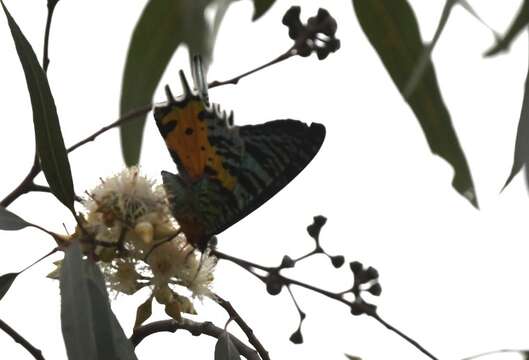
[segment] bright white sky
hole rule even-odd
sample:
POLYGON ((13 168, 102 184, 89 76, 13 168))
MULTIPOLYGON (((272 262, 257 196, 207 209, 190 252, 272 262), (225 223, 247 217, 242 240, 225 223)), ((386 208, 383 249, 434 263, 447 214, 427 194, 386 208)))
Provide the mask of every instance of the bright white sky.
MULTIPOLYGON (((295 257, 311 249, 313 244, 304 230, 314 215, 322 214, 330 218, 322 233, 322 244, 332 253, 342 253, 348 261, 358 260, 379 270, 383 293, 377 301, 380 316, 414 338, 441 359, 456 359, 499 348, 529 348, 529 298, 527 249, 529 201, 521 175, 500 195, 500 190, 510 170, 527 63, 527 39, 525 33, 514 44, 508 54, 485 60, 482 55, 494 41, 491 33, 461 8, 456 8, 433 55, 442 91, 472 171, 481 208, 478 212, 451 188, 452 170, 442 159, 431 155, 416 119, 403 101, 357 23, 350 1, 328 0, 303 0, 303 16, 312 16, 322 3, 338 21, 342 49, 322 63, 314 58, 295 58, 244 80, 239 85, 211 90, 211 100, 235 111, 236 124, 248 124, 288 117, 326 125, 328 136, 318 156, 294 182, 258 210, 219 236, 220 250, 263 264, 276 265, 285 253, 295 257)), ((129 36, 146 1, 93 1, 87 2, 60 1, 57 8, 52 29, 49 76, 67 145, 75 142, 117 118, 121 77, 129 36)), ((347 308, 316 294, 295 288, 299 303, 308 316, 304 324, 304 345, 292 345, 287 339, 297 326, 297 315, 286 291, 272 298, 252 276, 230 264, 219 263, 214 289, 240 311, 275 359, 342 359, 345 352, 370 360, 389 359, 425 359, 421 353, 370 318, 349 316, 347 308)), ((252 3, 248 0, 235 3, 229 10, 219 35, 209 80, 226 79, 268 61, 291 46, 280 18, 294 1, 280 0, 259 22, 251 24, 252 3)), ((34 150, 30 103, 24 79, 5 19, 0 15, 0 88, 2 129, 0 133, 3 173, 0 183, 2 197, 18 183, 30 167, 34 150)), ((51 258, 20 277, 0 304, 0 316, 42 350, 47 359, 66 359, 59 321, 60 304, 58 283, 44 277, 53 269, 51 258)), ((76 190, 80 193, 123 168, 116 131, 111 131, 70 156, 76 190)), ((1 234, 0 274, 19 270, 51 249, 55 243, 34 229, 1 234)), ((213 357, 214 341, 182 333, 153 335, 136 349, 140 359, 152 359, 166 353, 200 359, 213 357)), ((18 199, 10 209, 28 220, 62 233, 64 224, 71 231, 75 225, 67 212, 48 194, 31 194, 18 199)), ((296 277, 334 291, 346 289, 353 283, 348 267, 335 271, 323 257, 312 259, 291 274, 296 277)), ((6 0, 6 4, 40 57, 46 12, 44 1, 33 4, 6 0)), ((143 171, 157 179, 161 170, 175 170, 151 118, 146 129, 142 159, 143 171)), ((470 2, 485 20, 500 32, 505 31, 521 0, 496 2, 470 2)), ((413 1, 425 40, 432 37, 444 2, 440 1, 413 1)), ((135 308, 148 296, 142 292, 133 297, 121 296, 112 305, 128 335, 134 322, 135 308)), ((223 327, 227 315, 213 303, 206 300, 199 308, 198 320, 210 320, 223 327)), ((29 359, 29 355, 8 337, 0 334, 0 350, 5 359, 29 359)), ((161 82, 178 89, 177 69, 187 67, 185 51, 179 51, 161 82)), ((156 101, 163 101, 162 91, 157 92, 156 101)), ((164 319, 160 305, 155 314, 164 319)), ((519 359, 505 355, 494 359, 519 359)), ((235 326, 228 328, 238 334, 235 326)))

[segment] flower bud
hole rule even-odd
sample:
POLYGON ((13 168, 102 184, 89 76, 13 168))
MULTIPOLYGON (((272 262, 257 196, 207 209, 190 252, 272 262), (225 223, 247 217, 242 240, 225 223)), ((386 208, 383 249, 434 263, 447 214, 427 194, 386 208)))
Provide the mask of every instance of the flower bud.
POLYGON ((134 231, 142 240, 146 245, 151 244, 153 240, 154 229, 152 224, 149 222, 144 221, 139 223, 135 225, 134 231))

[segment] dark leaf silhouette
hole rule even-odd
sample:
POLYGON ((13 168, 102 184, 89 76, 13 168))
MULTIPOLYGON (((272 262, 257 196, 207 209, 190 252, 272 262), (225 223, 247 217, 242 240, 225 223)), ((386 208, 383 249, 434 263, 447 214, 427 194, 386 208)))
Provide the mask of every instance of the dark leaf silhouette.
POLYGON ((234 344, 228 332, 224 332, 219 338, 215 347, 215 351, 214 358, 216 360, 240 360, 240 355, 237 348, 234 344))
MULTIPOLYGON (((528 71, 525 82, 525 87, 517 132, 514 157, 512 168, 509 176, 504 186, 504 188, 509 184, 517 173, 521 170, 523 166, 528 164, 529 160, 529 84, 529 68, 528 71)), ((527 167, 526 172, 527 174, 527 167)))
POLYGON ((32 105, 37 150, 43 171, 52 192, 64 205, 73 210, 74 192, 71 171, 61 131, 56 108, 46 75, 39 62, 31 46, 10 14, 4 4, 0 1, 6 15, 20 61, 24 71, 32 105))
POLYGON ((60 278, 61 300, 61 321, 64 341, 69 359, 115 359, 125 360, 136 359, 131 343, 125 336, 117 320, 111 310, 103 278, 97 266, 91 261, 82 259, 81 249, 76 241, 68 247, 66 252, 60 278))
MULTIPOLYGON (((369 1, 353 0, 354 8, 362 29, 377 52, 387 70, 400 92, 404 92, 406 84, 423 52, 424 48, 415 16, 412 9, 406 0, 375 0, 369 1)), ((432 62, 428 60, 422 76, 418 81, 413 92, 405 99, 415 114, 425 134, 432 152, 442 157, 451 164, 454 169, 455 173, 452 183, 453 187, 477 208, 477 199, 469 168, 453 127, 451 121, 450 115, 442 99, 432 62)))
POLYGON ((0 277, 0 300, 4 297, 7 292, 16 278, 19 274, 20 273, 8 273, 1 276, 0 277))
POLYGON ((32 225, 18 216, 4 208, 5 207, 0 206, 0 230, 19 230, 32 225))
POLYGON ((266 13, 270 7, 274 4, 275 0, 253 0, 254 6, 254 12, 252 20, 254 20, 254 21, 258 19, 266 13))
POLYGON ((347 354, 345 354, 346 358, 349 360, 363 360, 360 357, 354 356, 347 354))

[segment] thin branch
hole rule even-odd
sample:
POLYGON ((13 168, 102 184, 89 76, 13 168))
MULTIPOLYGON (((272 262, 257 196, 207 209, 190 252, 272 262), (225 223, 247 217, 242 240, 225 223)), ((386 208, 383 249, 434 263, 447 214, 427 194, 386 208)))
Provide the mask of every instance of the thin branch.
POLYGON ((43 356, 41 351, 35 347, 22 336, 18 333, 6 323, 0 319, 0 329, 10 336, 14 341, 18 343, 23 347, 37 360, 46 360, 43 356))
MULTIPOLYGON (((209 322, 196 322, 185 318, 183 318, 178 322, 173 319, 153 322, 142 326, 135 329, 132 335, 129 339, 133 345, 135 347, 148 336, 160 332, 171 332, 173 333, 180 329, 189 331, 193 336, 206 335, 219 339, 223 335, 224 329, 220 328, 209 322)), ((244 344, 244 343, 231 334, 230 337, 237 348, 240 354, 249 360, 260 360, 259 354, 253 349, 244 344)))
POLYGON ((34 179, 40 171, 40 166, 38 156, 36 152, 35 154, 34 161, 32 166, 30 170, 26 176, 19 185, 0 202, 0 205, 6 208, 15 200, 20 196, 28 192, 30 187, 33 183, 34 179))
POLYGON ((404 333, 388 323, 379 316, 379 315, 375 313, 376 314, 368 314, 388 329, 394 332, 421 351, 423 353, 429 357, 434 360, 437 360, 437 358, 416 341, 404 333))
POLYGON ((253 331, 241 317, 231 304, 230 302, 225 300, 216 294, 215 294, 213 298, 218 304, 224 308, 229 315, 232 320, 236 322, 246 335, 250 343, 256 349, 260 356, 264 360, 270 360, 268 352, 257 338, 253 331))
POLYGON ((48 12, 46 24, 44 40, 43 57, 43 69, 45 73, 47 72, 50 60, 49 59, 48 51, 49 47, 49 39, 52 19, 56 4, 58 3, 58 0, 48 0, 47 4, 48 12))
POLYGON ((147 105, 143 106, 131 111, 119 118, 119 119, 108 125, 103 127, 91 135, 73 145, 67 149, 68 154, 69 153, 84 145, 89 142, 94 141, 98 136, 111 129, 119 126, 125 123, 149 112, 152 108, 152 103, 147 105))
POLYGON ((273 65, 285 60, 295 55, 296 55, 295 48, 293 47, 273 60, 272 60, 252 70, 246 72, 240 75, 235 77, 228 80, 220 81, 214 81, 208 84, 209 89, 224 85, 231 84, 235 85, 243 78, 266 68, 273 65))
POLYGON ((216 249, 212 249, 210 254, 220 259, 222 259, 227 260, 236 264, 246 269, 250 268, 254 268, 262 270, 263 271, 270 272, 275 268, 263 266, 255 263, 232 256, 221 252, 216 249))
MULTIPOLYGON (((34 183, 33 183, 28 187, 27 192, 39 192, 52 193, 51 188, 48 186, 39 185, 34 183)), ((79 196, 76 194, 74 194, 74 200, 80 203, 81 203, 83 199, 79 196)))
POLYGON ((38 263, 55 253, 60 250, 57 246, 56 248, 52 249, 50 252, 43 256, 38 259, 29 265, 27 266, 22 270, 18 273, 20 274, 24 272, 38 263))
POLYGON ((490 355, 498 354, 503 353, 514 353, 525 354, 529 354, 529 350, 527 349, 502 349, 500 350, 496 350, 482 353, 468 357, 461 359, 464 360, 471 360, 490 355))
MULTIPOLYGON (((268 285, 272 278, 274 283, 283 286, 295 285, 315 292, 340 302, 352 308, 356 304, 347 300, 342 296, 344 292, 338 293, 334 293, 300 281, 283 276, 280 272, 280 268, 271 268, 262 266, 237 258, 214 249, 211 253, 213 255, 220 259, 231 261, 257 277, 263 282, 268 285), (268 272, 268 276, 262 276, 256 273, 254 269, 259 269, 263 271, 268 272)), ((433 360, 439 360, 416 341, 393 326, 388 323, 379 316, 374 309, 367 308, 363 313, 373 318, 390 330, 397 334, 424 354, 433 360)))

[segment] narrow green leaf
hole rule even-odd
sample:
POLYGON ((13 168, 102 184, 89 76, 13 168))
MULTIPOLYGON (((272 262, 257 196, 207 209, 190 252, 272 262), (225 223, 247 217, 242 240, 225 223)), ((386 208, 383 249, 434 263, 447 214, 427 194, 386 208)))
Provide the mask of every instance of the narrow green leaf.
POLYGON ((254 4, 254 13, 252 19, 254 21, 255 21, 265 14, 272 5, 274 4, 275 0, 253 0, 254 4))
POLYGON ((64 205, 73 210, 74 193, 71 172, 63 140, 56 108, 46 75, 41 66, 31 46, 1 0, 1 4, 6 15, 19 58, 24 71, 32 105, 34 126, 38 153, 43 171, 53 193, 64 205))
MULTIPOLYGON (((406 84, 424 49, 417 22, 412 9, 406 0, 353 0, 354 8, 361 27, 378 54, 396 86, 402 94, 406 84)), ((417 84, 414 91, 405 99, 415 114, 425 134, 432 152, 442 157, 451 164, 455 172, 452 186, 477 208, 477 199, 469 168, 452 125, 450 115, 444 103, 440 92, 432 62, 428 60, 423 75, 417 84)))
POLYGON ((30 223, 29 223, 13 213, 4 208, 5 207, 0 206, 0 230, 19 230, 29 226, 34 226, 30 223))
POLYGON ((523 30, 524 30, 529 23, 529 0, 524 0, 519 11, 513 21, 506 34, 489 50, 485 54, 485 56, 492 56, 497 54, 500 52, 508 50, 512 42, 519 34, 523 30))
POLYGON ((137 308, 135 324, 134 323, 134 328, 136 328, 142 325, 152 314, 152 305, 153 297, 151 296, 143 303, 137 308))
POLYGON ((432 41, 424 47, 417 63, 415 67, 413 68, 412 73, 407 83, 404 88, 403 97, 408 98, 413 93, 416 87, 428 65, 431 65, 431 55, 449 18, 453 6, 458 3, 458 0, 446 0, 439 22, 434 35, 432 41))
POLYGON ((529 164, 529 88, 529 67, 528 70, 525 82, 525 87, 521 111, 519 119, 515 148, 513 164, 510 174, 504 186, 504 189, 511 182, 514 177, 522 168, 525 165, 527 173, 527 164, 529 164))
MULTIPOLYGON (((102 344, 103 349, 99 348, 100 351, 107 347, 115 350, 117 357, 112 357, 117 359, 130 360, 137 359, 134 353, 134 349, 131 343, 125 335, 117 319, 111 309, 105 284, 105 281, 98 267, 92 262, 84 261, 85 273, 89 281, 89 290, 94 303, 98 305, 100 314, 99 317, 96 313, 96 319, 103 319, 101 323, 97 322, 96 325, 100 327, 103 326, 111 331, 109 335, 99 334, 96 328, 96 331, 98 344, 102 344), (113 344, 104 345, 109 341, 113 342, 113 344)), ((107 357, 99 357, 102 359, 107 359, 107 357)))
MULTIPOLYGON (((181 45, 187 45, 190 55, 200 54, 206 65, 210 63, 215 36, 225 11, 231 0, 149 0, 133 32, 127 56, 122 84, 120 107, 120 114, 123 115, 138 107, 143 106, 151 102, 156 88, 172 56, 181 45), (215 4, 214 27, 209 25, 205 15, 206 7, 215 4)), ((121 141, 123 154, 126 164, 130 166, 138 163, 140 154, 146 114, 126 123, 121 128, 121 141)))
POLYGON ((16 278, 20 273, 8 273, 1 276, 0 277, 0 300, 4 297, 7 292, 16 278))
POLYGON ((360 357, 354 356, 348 354, 344 354, 348 360, 363 360, 360 357))
POLYGON ((61 320, 64 339, 69 359, 88 359, 103 360, 107 359, 126 360, 136 359, 132 346, 124 334, 117 320, 111 310, 103 278, 98 268, 92 261, 83 260, 79 244, 76 242, 69 246, 65 256, 60 278, 61 298, 61 320))
POLYGON ((229 333, 225 331, 219 338, 216 344, 215 348, 214 359, 217 360, 240 360, 240 355, 237 348, 234 344, 229 333))
POLYGON ((69 359, 77 359, 81 360, 96 359, 97 350, 96 345, 95 335, 93 331, 93 319, 92 308, 89 297, 86 283, 84 279, 81 250, 77 242, 75 242, 67 249, 60 274, 61 306, 61 319, 62 331, 67 353, 69 359))

